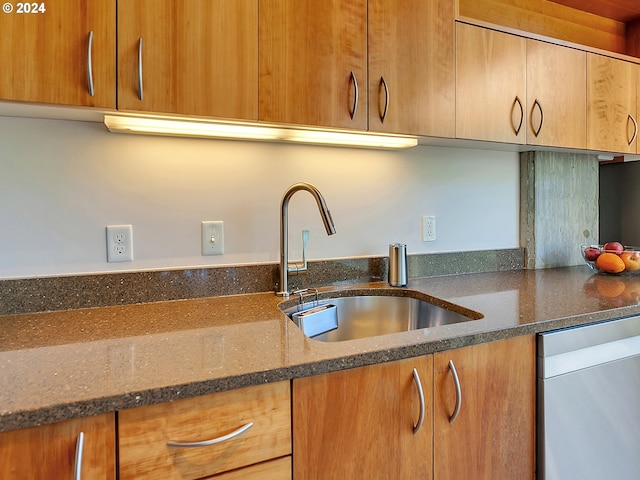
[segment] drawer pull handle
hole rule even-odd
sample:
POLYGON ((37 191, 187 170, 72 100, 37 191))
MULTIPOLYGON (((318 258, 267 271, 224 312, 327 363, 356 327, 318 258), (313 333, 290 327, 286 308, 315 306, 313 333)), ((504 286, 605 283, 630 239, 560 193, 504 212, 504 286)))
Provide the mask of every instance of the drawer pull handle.
POLYGON ((522 126, 524 118, 524 111, 522 103, 518 96, 516 96, 513 103, 512 108, 512 123, 513 121, 513 111, 515 110, 516 104, 519 108, 520 112, 520 118, 519 123, 517 127, 513 124, 512 124, 514 131, 515 135, 518 136, 522 126))
POLYGON ((385 94, 385 103, 383 111, 380 116, 381 123, 384 123, 384 121, 386 117, 390 99, 390 95, 387 83, 383 76, 382 76, 380 80, 380 85, 384 88, 385 94))
POLYGON ((456 402, 455 406, 454 411, 449 419, 449 423, 452 424, 457 418, 459 414, 461 408, 462 400, 462 396, 461 387, 459 379, 453 360, 449 360, 449 367, 453 377, 455 386, 456 396, 456 402))
POLYGON ((532 117, 533 113, 536 108, 536 106, 540 113, 540 121, 538 127, 533 129, 534 136, 537 138, 543 126, 544 118, 544 113, 542 107, 540 103, 537 99, 535 99, 531 112, 532 117))
POLYGON ((144 98, 143 85, 143 40, 140 36, 138 44, 138 97, 141 102, 144 98))
POLYGON ((419 374, 415 367, 413 370, 413 378, 416 385, 419 397, 420 411, 419 418, 417 424, 413 426, 413 431, 414 435, 418 433, 422 426, 424 421, 425 415, 425 403, 424 394, 420 379, 419 374))
POLYGON ((350 79, 354 89, 354 96, 353 107, 350 113, 350 118, 353 120, 355 117, 357 111, 358 105, 358 100, 359 92, 357 79, 355 74, 352 70, 350 74, 350 79))
POLYGON ((191 448, 204 447, 213 445, 225 442, 234 438, 240 435, 246 431, 253 426, 253 422, 249 422, 249 423, 226 435, 212 439, 203 441, 191 442, 186 442, 168 441, 166 446, 174 447, 191 448))
POLYGON ((630 114, 629 114, 627 119, 631 120, 634 126, 634 131, 633 135, 629 141, 628 142, 629 147, 635 140, 637 136, 638 132, 638 124, 635 118, 630 114))
POLYGON ((94 32, 90 31, 88 39, 87 58, 87 65, 88 87, 88 92, 90 96, 94 96, 94 83, 93 76, 92 55, 94 32))
POLYGON ((74 480, 81 480, 82 462, 84 443, 84 432, 79 432, 76 443, 75 461, 74 470, 74 480))

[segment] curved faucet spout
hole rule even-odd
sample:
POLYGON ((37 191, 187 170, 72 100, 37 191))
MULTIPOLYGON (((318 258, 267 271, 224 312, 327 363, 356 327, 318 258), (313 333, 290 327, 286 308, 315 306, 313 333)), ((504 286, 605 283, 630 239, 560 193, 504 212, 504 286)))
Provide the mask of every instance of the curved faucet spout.
MULTIPOLYGON (((336 233, 335 227, 330 212, 322 195, 316 187, 308 183, 301 182, 290 186, 284 194, 281 202, 280 223, 280 283, 279 285, 280 291, 275 292, 277 296, 289 297, 288 284, 289 263, 288 258, 288 205, 291 198, 297 191, 303 190, 308 191, 315 199, 328 236, 336 233)), ((304 271, 297 267, 296 271, 300 272, 304 271)))

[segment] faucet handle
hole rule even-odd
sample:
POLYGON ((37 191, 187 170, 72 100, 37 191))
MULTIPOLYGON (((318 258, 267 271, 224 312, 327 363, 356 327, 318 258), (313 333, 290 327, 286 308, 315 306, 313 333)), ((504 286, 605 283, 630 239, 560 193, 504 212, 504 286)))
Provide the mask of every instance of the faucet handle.
POLYGON ((306 247, 307 243, 309 239, 310 234, 309 230, 302 230, 302 251, 303 267, 306 271, 307 267, 306 250, 306 247))
POLYGON ((307 271, 306 246, 310 235, 309 230, 302 230, 302 264, 299 262, 290 262, 288 266, 287 265, 288 272, 294 275, 297 274, 306 273, 307 271))

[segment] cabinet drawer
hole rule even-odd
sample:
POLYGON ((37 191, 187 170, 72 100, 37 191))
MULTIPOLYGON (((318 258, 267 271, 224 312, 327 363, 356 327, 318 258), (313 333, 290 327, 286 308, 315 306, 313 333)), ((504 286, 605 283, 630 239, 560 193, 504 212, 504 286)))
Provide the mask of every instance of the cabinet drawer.
POLYGON ((282 458, 247 467, 218 475, 209 478, 209 480, 291 480, 292 476, 292 467, 291 456, 287 456, 282 458))
POLYGON ((120 476, 121 480, 146 478, 171 479, 196 479, 291 454, 290 392, 288 380, 276 383, 256 386, 119 412, 119 442, 120 476), (167 442, 202 442, 231 434, 251 422, 252 426, 239 435, 222 442, 207 446, 188 447, 170 446, 167 442))

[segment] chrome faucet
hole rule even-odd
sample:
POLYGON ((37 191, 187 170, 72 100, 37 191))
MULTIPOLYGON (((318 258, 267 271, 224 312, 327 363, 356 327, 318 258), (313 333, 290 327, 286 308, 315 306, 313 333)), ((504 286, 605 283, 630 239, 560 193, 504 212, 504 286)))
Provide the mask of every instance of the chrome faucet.
POLYGON ((297 264, 290 266, 288 259, 288 207, 289 201, 295 192, 305 190, 312 194, 315 199, 327 233, 329 235, 335 234, 335 227, 329 210, 322 195, 316 187, 308 183, 296 183, 288 188, 284 194, 281 203, 280 230, 280 250, 279 285, 280 291, 275 292, 277 296, 289 297, 288 284, 288 273, 303 273, 307 271, 306 251, 306 241, 308 238, 308 232, 303 230, 303 262, 302 266, 297 264))

